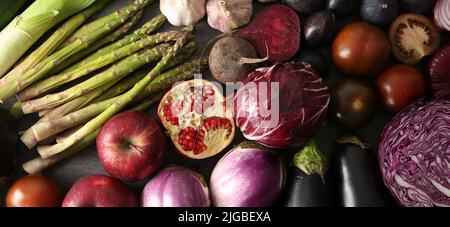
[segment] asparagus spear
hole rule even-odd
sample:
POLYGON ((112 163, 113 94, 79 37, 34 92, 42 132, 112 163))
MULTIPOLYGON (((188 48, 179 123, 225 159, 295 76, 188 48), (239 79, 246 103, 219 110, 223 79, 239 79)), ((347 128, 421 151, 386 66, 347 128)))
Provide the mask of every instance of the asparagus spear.
POLYGON ((138 23, 140 19, 143 15, 143 11, 142 10, 136 14, 123 25, 116 30, 112 33, 102 38, 91 45, 87 48, 79 52, 63 62, 50 73, 54 72, 58 73, 72 65, 77 62, 88 56, 104 46, 109 43, 111 43, 118 39, 121 36, 127 33, 132 27, 138 23))
POLYGON ((6 82, 9 81, 13 81, 36 65, 45 58, 52 54, 59 45, 90 17, 110 2, 110 0, 99 0, 89 7, 83 11, 73 16, 59 27, 40 47, 33 52, 23 61, 16 67, 7 74, 2 80, 6 82))
POLYGON ((170 32, 160 33, 135 42, 116 50, 94 60, 89 61, 87 59, 59 74, 37 83, 22 92, 18 96, 19 100, 24 101, 30 100, 30 99, 46 93, 59 87, 64 84, 84 76, 98 69, 108 65, 134 53, 144 48, 153 46, 158 44, 177 39, 182 36, 185 32, 175 31, 170 32))
POLYGON ((141 67, 147 63, 151 62, 162 56, 167 47, 164 45, 151 49, 144 49, 122 60, 105 71, 94 76, 87 80, 59 93, 51 94, 38 99, 25 102, 22 105, 22 109, 25 114, 32 113, 47 109, 53 108, 72 100, 80 96, 88 93, 114 80, 123 78, 125 76, 141 67))
POLYGON ((162 98, 165 94, 166 93, 162 92, 160 93, 143 100, 139 105, 134 108, 133 109, 133 110, 138 111, 144 111, 151 107, 152 106, 156 103, 158 103, 162 98))
MULTIPOLYGON (((58 49, 62 49, 70 45, 78 39, 84 37, 89 34, 95 32, 98 28, 100 24, 100 26, 104 24, 109 23, 109 19, 107 17, 103 17, 95 21, 84 26, 78 30, 70 37, 63 43, 60 45, 58 49)), ((141 9, 145 7, 147 5, 153 2, 155 0, 135 0, 134 4, 143 6, 141 9)), ((123 9, 122 9, 120 9, 116 11, 119 15, 123 9)), ((134 11, 133 14, 134 14, 138 11, 134 11)), ((129 18, 125 19, 126 20, 129 18)))
POLYGON ((34 159, 23 164, 23 169, 29 174, 33 175, 38 174, 57 163, 83 150, 93 144, 94 144, 96 137, 100 130, 96 130, 96 131, 88 135, 81 140, 74 146, 68 149, 64 152, 60 154, 54 156, 47 159, 44 159, 40 157, 34 159))
POLYGON ((180 51, 187 41, 188 36, 186 35, 176 41, 174 45, 162 59, 144 79, 139 82, 130 90, 116 99, 113 105, 112 105, 98 116, 90 121, 79 130, 60 143, 49 146, 39 146, 37 150, 41 157, 47 158, 62 152, 78 143, 82 139, 97 130, 111 117, 119 112, 141 92, 147 87, 149 83, 155 79, 169 63, 180 51))
POLYGON ((0 80, 0 102, 3 102, 38 80, 46 76, 56 65, 73 55, 79 51, 84 49, 91 44, 108 33, 113 29, 117 28, 138 11, 139 11, 153 0, 139 0, 135 3, 123 8, 120 10, 107 16, 110 19, 108 23, 99 25, 96 30, 77 40, 66 47, 56 52, 38 64, 26 73, 16 80, 6 83, 2 80, 0 80))
MULTIPOLYGON (((97 51, 92 55, 86 58, 83 62, 89 62, 94 60, 104 55, 114 51, 131 43, 141 39, 152 33, 161 27, 165 22, 167 20, 165 16, 161 14, 157 16, 150 21, 145 24, 139 29, 135 31, 131 34, 126 36, 120 40, 112 44, 97 51)), ((51 73, 54 74, 59 73, 67 67, 64 63, 52 70, 51 73)), ((74 65, 74 67, 78 67, 83 64, 80 61, 78 64, 74 65)))
POLYGON ((127 91, 132 88, 135 84, 144 78, 147 73, 141 72, 142 73, 137 73, 130 77, 128 77, 124 79, 102 94, 98 97, 91 101, 90 104, 92 104, 104 101, 117 96, 127 91))
MULTIPOLYGON (((104 111, 115 102, 118 97, 113 97, 105 101, 93 104, 78 111, 56 118, 47 119, 39 122, 31 128, 37 141, 42 141, 60 132, 85 122, 91 119, 104 111)), ((180 80, 194 76, 190 68, 195 69, 199 61, 194 61, 162 74, 147 86, 152 88, 145 91, 148 96, 158 93, 158 92, 169 89, 172 84, 180 80), (157 90, 156 87, 160 87, 157 90)), ((183 52, 178 56, 174 58, 169 66, 176 64, 191 56, 195 49, 195 45, 192 41, 183 52)), ((123 84, 114 85, 114 89, 122 86, 123 84)), ((98 95, 104 91, 96 90, 98 95)), ((138 101, 137 99, 132 101, 138 101)), ((24 141, 25 144, 28 141, 24 141)))

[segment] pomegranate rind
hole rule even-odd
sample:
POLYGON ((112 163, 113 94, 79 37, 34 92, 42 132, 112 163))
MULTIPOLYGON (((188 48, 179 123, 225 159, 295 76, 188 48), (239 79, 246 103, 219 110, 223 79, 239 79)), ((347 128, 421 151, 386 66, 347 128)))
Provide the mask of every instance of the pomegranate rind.
POLYGON ((212 83, 207 80, 196 79, 180 83, 171 89, 162 99, 158 108, 158 115, 163 125, 170 137, 175 150, 183 156, 192 159, 204 159, 212 157, 218 154, 231 144, 235 135, 235 125, 231 110, 226 105, 226 100, 221 91, 212 83), (203 106, 203 113, 198 114, 194 107, 190 110, 184 106, 178 114, 178 124, 172 124, 175 122, 173 117, 167 119, 167 106, 171 103, 179 103, 185 100, 185 93, 195 87, 209 87, 213 89, 214 93, 214 102, 209 105, 203 106), (198 145, 197 141, 193 141, 194 146, 188 144, 180 145, 180 136, 182 133, 185 140, 187 134, 193 129, 197 131, 196 138, 204 138, 203 142, 207 149, 198 153, 195 149, 198 145), (225 124, 231 128, 214 127, 209 123, 215 120, 221 124, 225 124), (195 147, 192 149, 184 149, 187 147, 195 147), (211 131, 206 131, 208 129, 211 131))

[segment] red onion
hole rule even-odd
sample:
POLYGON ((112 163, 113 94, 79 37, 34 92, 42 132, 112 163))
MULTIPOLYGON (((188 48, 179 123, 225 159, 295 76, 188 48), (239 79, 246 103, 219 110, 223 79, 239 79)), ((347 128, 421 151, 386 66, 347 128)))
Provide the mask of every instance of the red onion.
POLYGON ((147 183, 143 191, 141 200, 142 200, 142 207, 210 207, 209 191, 203 176, 195 172, 185 168, 176 166, 172 166, 163 170, 147 183))
POLYGON ((442 30, 450 31, 450 1, 448 0, 439 0, 436 4, 435 8, 434 9, 434 18, 436 26, 442 30))
POLYGON ((237 147, 230 151, 218 162, 213 171, 210 184, 211 194, 214 205, 218 207, 264 207, 271 206, 279 196, 284 186, 285 172, 286 172, 284 163, 277 154, 267 150, 261 146, 253 143, 246 142, 241 144, 237 147))

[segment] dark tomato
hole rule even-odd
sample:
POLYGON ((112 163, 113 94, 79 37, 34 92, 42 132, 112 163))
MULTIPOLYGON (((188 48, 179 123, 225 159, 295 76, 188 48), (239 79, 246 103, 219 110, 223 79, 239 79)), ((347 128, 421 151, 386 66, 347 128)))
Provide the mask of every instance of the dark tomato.
POLYGON ((331 113, 337 122, 347 129, 354 130, 363 127, 371 121, 374 113, 376 100, 375 93, 371 88, 371 87, 356 79, 350 78, 344 78, 339 80, 331 90, 331 113))
POLYGON ((50 179, 44 176, 27 176, 22 178, 15 182, 9 190, 6 197, 6 207, 56 207, 60 205, 62 200, 62 194, 60 189, 56 183, 50 179))
POLYGON ((340 70, 346 74, 359 77, 375 75, 381 71, 389 60, 391 51, 390 43, 385 34, 382 30, 375 26, 365 22, 353 22, 343 28, 339 33, 335 39, 332 48, 332 56, 333 60, 340 70))
POLYGON ((406 65, 394 65, 385 70, 376 80, 376 84, 377 92, 385 108, 394 113, 397 113, 425 95, 425 91, 426 87, 424 78, 420 71, 419 71, 413 67, 406 65))

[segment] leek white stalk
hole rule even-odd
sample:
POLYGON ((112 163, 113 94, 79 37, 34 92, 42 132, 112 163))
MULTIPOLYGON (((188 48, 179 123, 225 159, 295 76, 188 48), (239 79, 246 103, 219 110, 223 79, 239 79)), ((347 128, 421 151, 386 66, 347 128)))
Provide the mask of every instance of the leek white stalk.
POLYGON ((5 29, 0 32, 0 42, 2 46, 0 49, 0 77, 4 76, 9 70, 30 47, 47 31, 70 16, 86 8, 96 1, 94 0, 37 0, 20 15, 15 18, 5 29))

